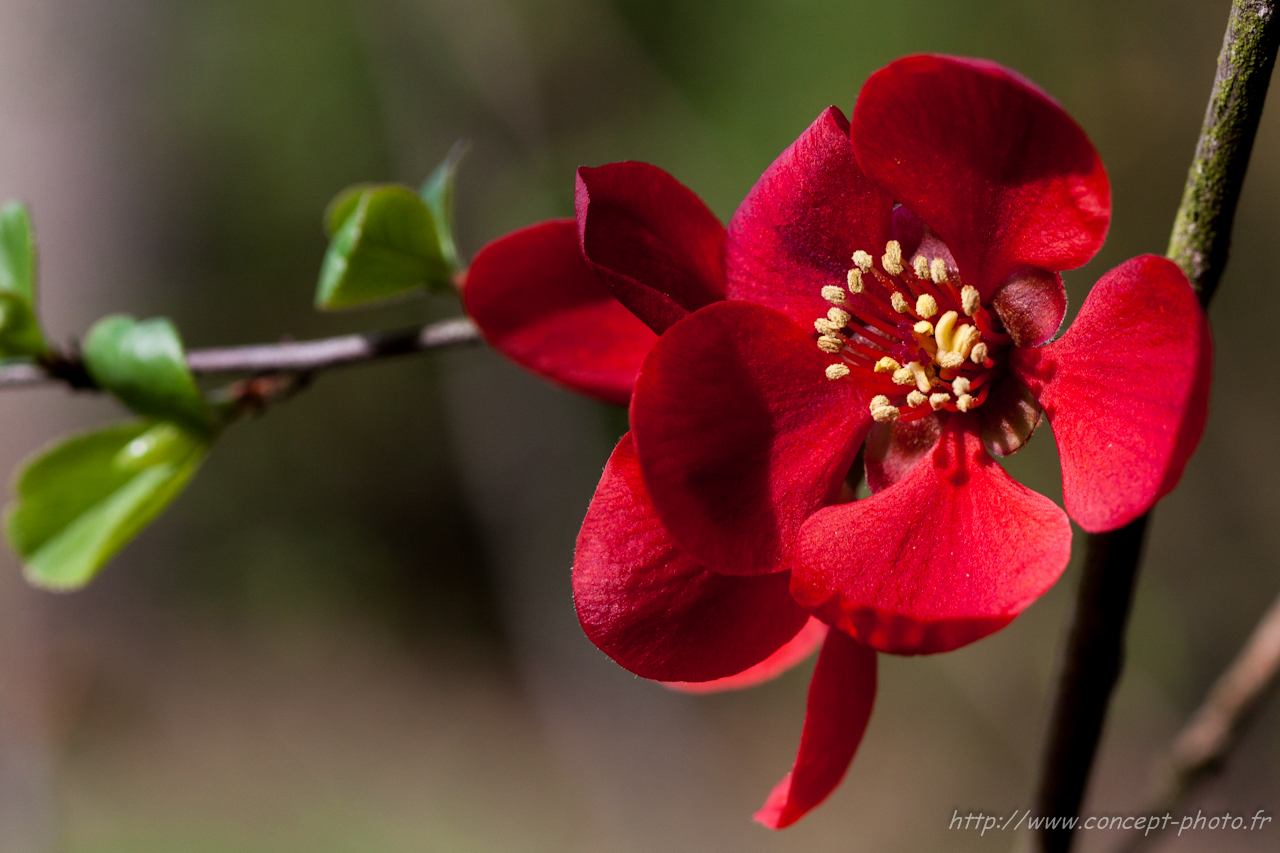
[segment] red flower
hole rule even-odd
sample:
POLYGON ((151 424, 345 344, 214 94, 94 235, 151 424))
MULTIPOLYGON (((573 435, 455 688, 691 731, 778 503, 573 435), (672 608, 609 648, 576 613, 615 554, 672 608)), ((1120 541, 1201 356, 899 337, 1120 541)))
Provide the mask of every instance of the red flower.
MULTIPOLYGON (((1014 481, 991 459, 1020 449, 1045 413, 1059 442, 1066 512, 1088 531, 1113 530, 1142 514, 1175 485, 1204 428, 1212 351, 1206 320, 1182 272, 1164 258, 1141 256, 1107 273, 1094 287, 1069 332, 1051 344, 1067 308, 1059 271, 1082 265, 1100 248, 1109 222, 1109 187, 1101 162, 1084 133, 1047 95, 1006 69, 987 62, 917 55, 874 73, 860 94, 851 124, 831 107, 765 173, 724 230, 694 195, 651 165, 621 164, 578 171, 578 256, 565 248, 548 267, 602 285, 661 338, 654 343, 602 320, 593 332, 642 366, 631 403, 632 429, 612 455, 579 536, 573 579, 579 617, 590 639, 623 666, 645 678, 733 687, 770 677, 821 637, 813 616, 830 625, 813 679, 799 757, 757 818, 771 827, 787 826, 824 798, 842 777, 866 726, 875 692, 874 651, 914 654, 951 650, 1000 629, 1053 584, 1068 562, 1071 534, 1067 513, 1014 481), (872 497, 854 502, 847 481, 864 470, 872 497)), ((472 270, 467 305, 494 340, 474 292, 487 253, 501 254, 511 236, 481 252, 472 270)), ((594 312, 614 319, 614 306, 598 289, 594 312)), ((554 338, 559 353, 579 339, 567 329, 554 338)), ((513 314, 530 299, 506 293, 513 314)))

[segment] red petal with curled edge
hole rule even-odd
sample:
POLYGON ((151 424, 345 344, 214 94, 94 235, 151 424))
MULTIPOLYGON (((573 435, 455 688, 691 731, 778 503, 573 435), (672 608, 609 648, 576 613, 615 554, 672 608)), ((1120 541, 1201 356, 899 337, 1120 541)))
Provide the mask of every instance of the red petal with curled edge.
POLYGON ((1131 260, 1105 274, 1090 292, 1075 321, 1061 339, 1043 348, 1015 351, 1010 362, 1024 383, 1038 398, 1052 426, 1062 464, 1064 502, 1069 515, 1089 532, 1117 529, 1143 514, 1176 485, 1188 460, 1198 444, 1205 425, 1214 351, 1207 319, 1182 271, 1168 259, 1146 255, 1131 260))
POLYGON ((835 498, 871 420, 868 408, 870 396, 850 380, 828 381, 823 372, 832 359, 816 349, 814 336, 771 308, 731 300, 707 307, 667 330, 644 362, 631 407, 631 424, 645 484, 665 528, 684 551, 718 571, 736 574, 775 572, 787 568, 786 557, 806 516, 835 498))
POLYGON ((737 578, 713 572, 681 552, 667 536, 646 495, 630 435, 623 436, 609 460, 578 537, 573 572, 574 597, 579 619, 586 634, 598 647, 625 668, 643 677, 666 681, 707 681, 737 675, 766 659, 791 640, 805 625, 809 615, 789 596, 787 574, 737 578))
POLYGON ((695 694, 704 694, 749 688, 772 680, 805 660, 818 649, 825 639, 829 629, 827 625, 817 618, 811 617, 798 634, 763 661, 737 674, 706 682, 666 682, 664 686, 680 692, 695 694))
POLYGON ((863 171, 909 208, 946 242, 958 261, 964 283, 977 287, 985 300, 1005 277, 1019 268, 1032 267, 1055 271, 1077 267, 1088 261, 1103 243, 1110 218, 1110 189, 1103 165, 1086 134, 1054 100, 1016 73, 988 61, 919 54, 896 61, 872 75, 860 91, 852 119, 852 141, 863 171))
POLYGON ((793 768, 773 790, 754 818, 770 829, 780 829, 792 824, 825 799, 842 780, 864 734, 873 707, 876 690, 876 654, 841 632, 833 630, 829 633, 821 651, 809 690, 800 746, 793 768))
POLYGON ((901 654, 945 652, 974 641, 1003 627, 1052 585, 1064 569, 1070 556, 1071 530, 1065 513, 1048 499, 1015 482, 984 451, 973 416, 953 414, 943 423, 942 434, 928 458, 919 461, 902 480, 866 499, 819 510, 802 528, 792 575, 792 593, 820 617, 879 651, 901 654))
POLYGON ((463 305, 493 347, 518 364, 571 389, 614 404, 627 405, 641 363, 656 340, 656 335, 616 300, 587 265, 579 250, 575 222, 567 219, 539 223, 497 238, 481 249, 470 266, 462 293, 463 305))
POLYGON ((621 162, 594 168, 578 168, 576 184, 576 213, 582 253, 619 300, 658 334, 694 310, 725 298, 723 259, 725 228, 703 202, 690 190, 660 168, 640 162, 621 162))
POLYGON ((764 172, 730 221, 726 246, 728 298, 759 303, 779 310, 806 328, 830 307, 820 294, 823 286, 845 287, 853 252, 860 249, 879 257, 891 233, 892 198, 865 177, 858 166, 848 135, 849 124, 839 110, 831 106, 764 172))

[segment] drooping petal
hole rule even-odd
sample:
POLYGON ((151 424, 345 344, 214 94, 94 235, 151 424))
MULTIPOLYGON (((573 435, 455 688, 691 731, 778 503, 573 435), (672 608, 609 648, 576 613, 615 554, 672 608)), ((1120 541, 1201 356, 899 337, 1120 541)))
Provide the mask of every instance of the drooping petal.
POLYGON ((986 401, 975 412, 986 451, 996 456, 1009 456, 1021 449, 1030 438, 1042 420, 1042 412, 1039 401, 1033 393, 1014 377, 1008 376, 994 381, 994 389, 986 401))
POLYGON ((742 574, 780 571, 803 520, 817 508, 834 499, 871 419, 867 403, 871 397, 850 380, 828 381, 823 372, 832 359, 817 350, 813 337, 777 311, 750 303, 729 301, 706 307, 668 330, 659 340, 642 367, 631 409, 631 424, 647 490, 667 531, 685 552, 720 572, 742 574))
POLYGON ((486 340, 496 349, 525 368, 579 392, 622 406, 629 401, 639 367, 657 336, 617 301, 581 257, 574 220, 565 219, 540 223, 512 232, 489 243, 477 254, 468 271, 462 297, 466 312, 478 323, 486 340))
POLYGON ((665 681, 707 681, 737 675, 766 659, 800 632, 809 616, 789 595, 787 574, 735 577, 714 573, 681 552, 667 536, 646 495, 630 435, 622 437, 609 460, 578 537, 573 572, 574 597, 579 619, 588 637, 616 662, 639 676, 665 681))
POLYGON ((1069 514, 1088 532, 1114 530, 1143 514, 1176 485, 1204 430, 1214 351, 1207 319, 1182 271, 1169 260, 1149 255, 1135 258, 1108 272, 1092 289, 1073 324, 1060 340, 1039 349, 1015 351, 1010 363, 1044 408, 1058 445, 1062 465, 1064 503, 1069 514))
POLYGON ((872 75, 861 90, 852 119, 852 137, 857 159, 864 172, 915 213, 946 242, 957 259, 964 283, 977 287, 985 300, 1005 277, 1023 266, 1058 272, 1085 264, 1102 245, 1110 219, 1110 188, 1102 163, 1084 132, 1056 102, 1020 75, 988 61, 929 55, 901 58, 872 75))
POLYGON ((658 334, 689 313, 726 296, 723 260, 725 229, 703 202, 667 172, 646 163, 621 162, 594 168, 580 168, 577 173, 576 194, 577 222, 582 253, 619 300, 658 334))
POLYGON ((993 308, 1016 345, 1020 347, 1038 346, 1052 339, 1061 326, 1067 307, 1066 291, 1060 276, 1056 273, 1038 269, 1022 269, 1010 274, 996 289, 992 299, 993 308))
POLYGON ((860 249, 879 256, 891 234, 892 198, 865 177, 858 167, 848 135, 849 124, 837 108, 830 107, 766 170, 730 220, 726 250, 728 298, 749 301, 775 308, 806 328, 829 307, 819 293, 824 285, 844 287, 853 252, 860 249))
POLYGON ((973 416, 953 414, 943 424, 941 436, 928 458, 918 462, 902 480, 866 499, 818 510, 802 528, 792 579, 793 595, 825 620, 879 651, 908 654, 948 651, 978 639, 1004 626, 1051 586, 1065 568, 1070 554, 1071 530, 1066 515, 1054 503, 1012 480, 984 451, 973 416))
POLYGON ((828 626, 819 619, 811 617, 798 634, 763 661, 737 674, 705 682, 666 682, 664 686, 680 692, 695 694, 705 694, 750 688, 772 680, 805 660, 821 646, 829 630, 828 626))
POLYGON ((905 477, 915 465, 929 454, 936 444, 941 433, 941 425, 937 415, 930 415, 915 421, 876 423, 870 429, 864 447, 866 480, 868 487, 873 494, 883 490, 905 477))
POLYGON ((793 768, 773 790, 754 818, 770 829, 780 829, 790 825, 824 800, 841 781, 858 747, 869 720, 876 692, 876 657, 874 652, 841 632, 832 629, 825 641, 810 685, 800 745, 793 768))

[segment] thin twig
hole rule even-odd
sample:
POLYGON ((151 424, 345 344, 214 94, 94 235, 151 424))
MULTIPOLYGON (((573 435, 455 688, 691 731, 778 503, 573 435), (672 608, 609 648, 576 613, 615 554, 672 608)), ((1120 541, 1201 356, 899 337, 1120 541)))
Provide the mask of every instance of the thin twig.
MULTIPOLYGON (((191 350, 187 355, 187 364, 195 375, 242 373, 289 373, 310 374, 337 367, 480 341, 479 330, 469 318, 460 317, 423 326, 399 330, 340 336, 318 340, 191 350)), ((99 390, 85 372, 82 362, 71 356, 60 356, 43 363, 18 363, 0 367, 0 388, 8 388, 61 383, 80 389, 99 390)))
MULTIPOLYGON (((1233 220, 1280 40, 1280 23, 1276 0, 1234 0, 1206 115, 1167 253, 1184 270, 1206 308, 1215 291, 1227 261, 1233 220)), ((1036 805, 1040 815, 1068 817, 1078 815, 1113 689, 1122 667, 1124 634, 1148 518, 1143 516, 1120 530, 1088 536, 1085 571, 1077 599, 1047 741, 1036 805)), ((1074 829, 1042 830, 1034 843, 1044 853, 1066 853, 1070 848, 1074 829)))
MULTIPOLYGON (((1148 804, 1136 814, 1162 814, 1176 810, 1199 784, 1219 770, 1241 737, 1247 724, 1264 699, 1280 680, 1280 596, 1265 614, 1238 655, 1213 686, 1204 702, 1176 737, 1159 770, 1153 794, 1148 804)), ((1122 849, 1123 853, 1136 853, 1155 838, 1135 834, 1122 849)))

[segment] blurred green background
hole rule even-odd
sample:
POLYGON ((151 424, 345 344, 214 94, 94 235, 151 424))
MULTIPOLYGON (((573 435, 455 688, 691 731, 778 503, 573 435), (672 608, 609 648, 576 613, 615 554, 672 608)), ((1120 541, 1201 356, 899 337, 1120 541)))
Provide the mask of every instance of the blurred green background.
MULTIPOLYGON (((405 360, 323 377, 306 395, 228 433, 186 495, 83 593, 61 597, 26 589, 8 556, 0 580, 0 851, 87 853, 482 851, 891 851, 1012 849, 1018 837, 947 830, 953 810, 1004 813, 1029 806, 1057 652, 1076 570, 1005 632, 954 654, 920 659, 882 658, 879 703, 858 758, 837 794, 795 828, 773 835, 748 819, 790 764, 798 740, 809 666, 755 691, 702 698, 675 695, 616 668, 579 633, 568 582, 574 534, 623 417, 543 384, 481 349, 405 360)), ((419 182, 458 137, 474 143, 458 185, 458 238, 468 255, 507 229, 571 212, 574 167, 631 158, 674 172, 726 220, 762 170, 830 103, 849 112, 864 77, 898 55, 927 50, 989 57, 1022 71, 1058 98, 1094 139, 1113 179, 1114 225, 1098 260, 1066 277, 1075 307, 1101 272, 1139 252, 1163 252, 1213 75, 1229 2, 694 0, 0 0, 0 194, 30 201, 41 241, 45 316, 55 339, 71 339, 108 310, 173 317, 191 346, 313 336, 449 317, 458 305, 441 297, 368 312, 319 316, 309 308, 324 243, 319 216, 332 194, 357 180, 419 182)), ((1274 368, 1280 190, 1280 120, 1265 115, 1239 214, 1232 260, 1212 313, 1219 349, 1210 429, 1181 486, 1158 510, 1133 618, 1129 659, 1085 811, 1125 815, 1140 805, 1155 759, 1280 588, 1280 381, 1274 368)), ((1248 814, 1280 805, 1280 710, 1272 700, 1225 772, 1191 807, 1248 814)), ((60 432, 120 416, 112 402, 38 389, 7 394, 0 418, 6 467, 60 432)), ((1275 850, 1280 830, 1170 837, 1167 850, 1275 850)), ((1031 487, 1061 496, 1048 430, 1009 465, 1031 487)), ((1082 850, 1111 850, 1119 836, 1083 834, 1082 850)))

